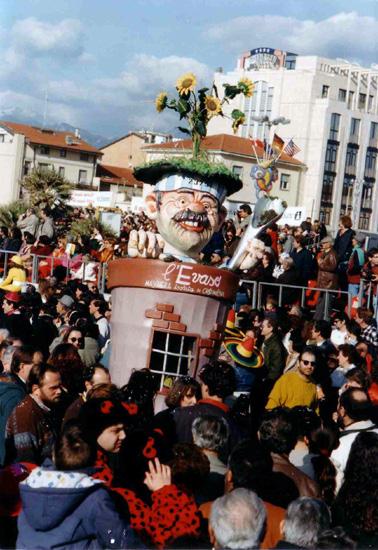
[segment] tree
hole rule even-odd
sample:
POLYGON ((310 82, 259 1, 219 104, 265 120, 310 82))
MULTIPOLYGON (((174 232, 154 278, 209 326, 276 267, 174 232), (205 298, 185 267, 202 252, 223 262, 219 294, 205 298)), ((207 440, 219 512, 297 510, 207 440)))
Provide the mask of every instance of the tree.
POLYGON ((9 228, 15 226, 20 215, 24 213, 27 208, 27 204, 20 200, 18 201, 14 201, 10 203, 0 206, 0 226, 5 226, 9 228))
POLYGON ((22 182, 22 188, 26 191, 27 201, 32 207, 42 207, 46 206, 51 209, 59 207, 64 207, 66 203, 70 198, 73 187, 66 179, 58 174, 54 169, 36 168, 29 174, 25 176, 22 182))

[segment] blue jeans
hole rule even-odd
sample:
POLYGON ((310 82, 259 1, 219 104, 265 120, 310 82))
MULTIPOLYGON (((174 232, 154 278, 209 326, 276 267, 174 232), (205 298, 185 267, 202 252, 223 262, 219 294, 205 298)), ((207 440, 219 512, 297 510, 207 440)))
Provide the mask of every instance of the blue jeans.
POLYGON ((242 367, 240 366, 234 365, 234 369, 236 378, 236 391, 241 392, 250 392, 256 378, 256 374, 254 370, 255 369, 242 367))

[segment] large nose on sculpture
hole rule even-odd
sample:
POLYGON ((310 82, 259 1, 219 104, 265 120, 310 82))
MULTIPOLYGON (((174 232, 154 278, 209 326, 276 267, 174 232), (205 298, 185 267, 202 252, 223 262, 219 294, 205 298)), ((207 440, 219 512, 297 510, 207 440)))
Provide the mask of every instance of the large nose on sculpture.
POLYGON ((196 213, 201 213, 205 212, 205 208, 202 202, 198 201, 193 201, 192 205, 191 206, 191 210, 196 213))

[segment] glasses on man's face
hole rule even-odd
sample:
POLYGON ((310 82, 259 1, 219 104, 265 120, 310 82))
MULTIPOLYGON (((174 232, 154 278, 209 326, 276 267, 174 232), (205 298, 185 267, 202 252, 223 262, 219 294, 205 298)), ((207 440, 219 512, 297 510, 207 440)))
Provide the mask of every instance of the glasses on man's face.
POLYGON ((305 366, 310 366, 308 365, 315 367, 316 363, 315 361, 311 361, 302 359, 302 361, 305 366))
POLYGON ((80 338, 72 337, 68 340, 72 343, 83 343, 83 338, 80 338))

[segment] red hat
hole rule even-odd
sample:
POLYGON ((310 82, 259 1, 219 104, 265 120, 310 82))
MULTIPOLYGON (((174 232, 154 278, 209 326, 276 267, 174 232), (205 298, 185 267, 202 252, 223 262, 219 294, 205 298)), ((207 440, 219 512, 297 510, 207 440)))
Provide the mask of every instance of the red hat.
POLYGON ((5 294, 4 299, 5 299, 9 302, 15 303, 19 303, 22 301, 22 297, 20 293, 18 292, 9 292, 5 294))
POLYGON ((242 341, 239 339, 228 339, 224 344, 227 352, 235 362, 239 365, 250 368, 259 368, 263 366, 264 362, 263 356, 261 352, 255 347, 255 339, 248 337, 242 341))

